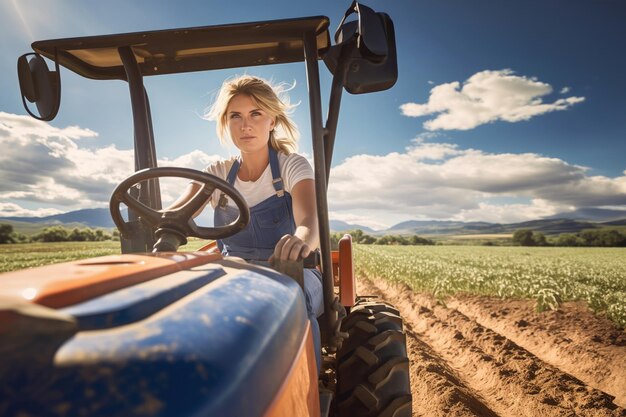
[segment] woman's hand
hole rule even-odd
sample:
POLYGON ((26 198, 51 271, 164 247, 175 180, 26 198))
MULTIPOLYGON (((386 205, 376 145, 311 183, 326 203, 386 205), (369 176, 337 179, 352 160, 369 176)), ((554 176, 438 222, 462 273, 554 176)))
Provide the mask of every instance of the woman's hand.
POLYGON ((297 260, 306 258, 310 254, 311 250, 309 246, 301 239, 295 235, 285 234, 278 242, 275 247, 273 255, 268 259, 271 265, 275 259, 286 260, 297 260))

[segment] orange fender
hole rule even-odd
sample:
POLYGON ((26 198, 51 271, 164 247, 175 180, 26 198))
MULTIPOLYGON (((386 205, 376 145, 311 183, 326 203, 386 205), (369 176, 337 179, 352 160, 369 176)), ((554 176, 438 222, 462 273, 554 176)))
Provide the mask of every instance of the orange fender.
POLYGON ((291 368, 279 392, 264 415, 264 417, 289 417, 293 416, 304 417, 320 417, 320 405, 316 359, 314 349, 313 339, 310 324, 307 323, 307 331, 291 368))
POLYGON ((352 239, 350 235, 346 234, 339 240, 338 261, 339 290, 340 300, 341 304, 346 307, 351 307, 355 304, 356 298, 356 286, 354 274, 354 270, 352 250, 352 239))

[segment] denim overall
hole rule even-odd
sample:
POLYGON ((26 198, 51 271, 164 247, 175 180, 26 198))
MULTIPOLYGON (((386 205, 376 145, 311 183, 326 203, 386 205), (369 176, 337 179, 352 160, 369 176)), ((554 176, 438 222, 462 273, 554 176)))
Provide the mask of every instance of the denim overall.
MULTIPOLYGON (((292 208, 292 199, 289 193, 284 190, 279 167, 277 152, 270 145, 269 150, 269 161, 273 180, 273 184, 276 194, 250 208, 250 222, 243 230, 232 236, 217 241, 218 247, 224 256, 235 256, 240 257, 252 263, 269 266, 268 259, 273 254, 275 246, 282 236, 294 233, 296 228, 292 208)), ((311 323, 317 363, 319 373, 321 362, 321 341, 319 325, 316 318, 323 313, 323 295, 320 271, 313 269, 304 269, 304 289, 308 316, 311 323)), ((214 225, 217 227, 231 223, 238 217, 239 212, 237 208, 226 204, 226 197, 222 195, 214 212, 214 225)), ((234 186, 241 160, 237 159, 228 173, 227 180, 230 185, 234 186)))

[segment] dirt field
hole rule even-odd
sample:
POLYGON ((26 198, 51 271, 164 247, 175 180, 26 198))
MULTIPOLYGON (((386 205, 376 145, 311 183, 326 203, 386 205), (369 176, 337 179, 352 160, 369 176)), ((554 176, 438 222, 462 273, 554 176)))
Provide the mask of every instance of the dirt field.
POLYGON ((504 300, 474 296, 461 296, 448 300, 445 307, 429 296, 413 293, 409 288, 391 285, 382 280, 372 281, 360 279, 359 294, 380 295, 400 309, 404 317, 410 358, 414 416, 546 416, 626 416, 626 332, 617 329, 610 321, 594 315, 581 303, 566 303, 557 311, 535 313, 532 302, 504 300))

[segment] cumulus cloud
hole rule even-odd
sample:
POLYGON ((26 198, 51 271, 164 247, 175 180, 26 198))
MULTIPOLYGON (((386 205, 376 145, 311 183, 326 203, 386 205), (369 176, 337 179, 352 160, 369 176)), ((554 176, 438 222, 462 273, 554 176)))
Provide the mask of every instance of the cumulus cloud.
POLYGON ((24 208, 14 203, 0 203, 0 217, 41 217, 58 214, 62 213, 62 211, 57 209, 49 208, 42 208, 33 210, 24 208))
MULTIPOLYGON (((380 229, 410 219, 449 219, 467 221, 511 222, 535 219, 580 207, 623 207, 626 203, 626 174, 614 178, 591 175, 589 168, 571 164, 563 160, 531 153, 490 153, 474 149, 462 149, 456 144, 443 142, 440 133, 429 132, 418 136, 405 150, 384 155, 358 155, 350 157, 332 169, 329 190, 330 218, 380 229)), ((56 128, 26 117, 0 113, 0 179, 0 216, 41 216, 83 208, 105 207, 115 186, 134 171, 132 150, 118 149, 114 146, 95 147, 89 139, 97 136, 96 132, 78 127, 56 128)), ((161 159, 158 166, 182 166, 200 169, 221 157, 196 150, 173 159, 161 159)), ((187 182, 175 184, 162 180, 162 197, 170 201, 178 197, 187 182)))
POLYGON ((388 224, 366 215, 360 215, 352 213, 340 212, 329 211, 329 215, 330 219, 335 220, 342 221, 354 225, 366 226, 374 230, 382 230, 387 229, 390 225, 388 224))
POLYGON ((446 143, 429 143, 417 138, 403 153, 395 152, 384 155, 359 155, 348 158, 332 170, 329 191, 330 208, 334 212, 384 219, 389 225, 408 219, 454 219, 468 221, 484 221, 507 222, 529 220, 554 214, 578 207, 626 205, 626 176, 613 178, 588 175, 588 168, 570 164, 563 160, 530 153, 517 154, 509 153, 494 154, 472 149, 461 150, 457 145, 446 143), (489 203, 495 198, 510 198, 524 201, 516 204, 489 203))
POLYGON ((158 160, 158 166, 171 166, 184 167, 198 170, 202 170, 213 162, 222 159, 219 155, 209 155, 199 150, 195 150, 171 160, 167 158, 161 159, 158 160))
POLYGON ((550 216, 555 214, 569 211, 574 208, 570 206, 557 204, 541 199, 533 199, 526 203, 508 204, 494 204, 487 202, 479 202, 476 208, 459 210, 459 213, 453 216, 451 220, 464 221, 474 221, 478 219, 481 221, 495 223, 513 223, 534 220, 550 216))
MULTIPOLYGON (((84 143, 85 139, 97 137, 97 133, 77 126, 58 128, 29 117, 0 112, 0 147, 4 150, 0 155, 0 201, 5 202, 0 215, 15 216, 48 215, 52 213, 49 209, 39 210, 30 210, 22 207, 35 203, 45 206, 64 207, 68 211, 82 208, 105 207, 108 203, 110 195, 117 184, 134 172, 134 154, 132 149, 119 149, 113 145, 98 148, 88 145, 94 142, 84 143)), ((200 169, 219 157, 208 155, 200 151, 194 151, 170 161, 166 159, 159 161, 159 165, 173 165, 200 169)), ((164 194, 173 195, 180 191, 179 187, 171 190, 164 189, 164 194)))
POLYGON ((404 115, 411 117, 436 116, 422 125, 429 131, 442 130, 469 130, 481 125, 499 120, 510 122, 523 121, 545 113, 568 109, 586 98, 573 96, 559 99, 551 103, 544 103, 541 98, 554 92, 551 86, 532 77, 519 76, 509 69, 495 71, 488 70, 476 73, 462 84, 456 81, 435 86, 431 90, 428 102, 423 104, 413 103, 401 104, 400 109, 404 115))

